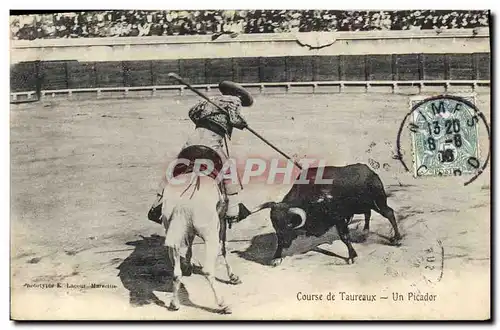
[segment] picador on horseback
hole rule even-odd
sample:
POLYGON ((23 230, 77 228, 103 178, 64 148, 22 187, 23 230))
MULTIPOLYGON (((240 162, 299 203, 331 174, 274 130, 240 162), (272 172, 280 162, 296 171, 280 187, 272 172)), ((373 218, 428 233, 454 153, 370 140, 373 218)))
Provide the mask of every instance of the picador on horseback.
MULTIPOLYGON (((242 130, 248 125, 240 113, 241 108, 251 106, 254 101, 251 94, 238 84, 230 81, 224 81, 219 84, 219 89, 222 95, 211 98, 212 102, 220 106, 224 112, 205 100, 201 101, 189 110, 189 117, 197 127, 181 149, 176 159, 188 159, 191 166, 179 164, 174 168, 173 176, 192 171, 192 165, 196 159, 207 159, 215 163, 215 169, 219 171, 229 158, 229 142, 234 128, 242 130)), ((239 221, 246 216, 246 207, 237 200, 238 194, 243 188, 240 182, 236 183, 229 179, 223 179, 219 185, 225 201, 224 210, 221 214, 229 224, 239 221)), ((163 182, 160 187, 155 201, 148 213, 148 219, 161 224, 162 208, 162 203, 167 202, 162 199, 164 184, 163 182)))

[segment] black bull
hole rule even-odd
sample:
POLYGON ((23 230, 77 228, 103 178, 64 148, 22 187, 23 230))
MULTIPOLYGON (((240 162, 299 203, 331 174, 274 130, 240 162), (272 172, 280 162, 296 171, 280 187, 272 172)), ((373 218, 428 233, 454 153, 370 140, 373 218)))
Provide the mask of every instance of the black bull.
MULTIPOLYGON (((323 174, 316 168, 308 168, 306 178, 310 183, 305 184, 296 182, 281 202, 268 202, 260 205, 250 213, 254 213, 266 208, 271 208, 270 217, 278 239, 277 248, 271 264, 276 265, 282 261, 282 250, 289 247, 294 239, 298 236, 298 230, 305 230, 307 236, 312 235, 318 237, 327 232, 331 227, 335 226, 343 243, 347 246, 349 254, 348 263, 353 261, 358 256, 351 243, 348 227, 349 220, 356 214, 365 214, 365 231, 369 231, 369 220, 372 209, 390 221, 394 231, 392 243, 397 244, 401 238, 397 225, 393 209, 387 205, 387 198, 382 181, 367 165, 359 163, 342 167, 322 166, 323 174), (334 180, 330 183, 316 183, 316 176, 325 180, 334 180)), ((306 173, 302 172, 296 180, 306 173)))

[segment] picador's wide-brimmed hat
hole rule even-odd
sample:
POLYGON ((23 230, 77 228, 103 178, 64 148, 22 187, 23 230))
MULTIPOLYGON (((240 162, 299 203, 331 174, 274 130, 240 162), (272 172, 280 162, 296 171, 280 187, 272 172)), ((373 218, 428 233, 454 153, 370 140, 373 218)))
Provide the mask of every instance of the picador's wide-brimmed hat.
POLYGON ((251 94, 244 88, 239 84, 231 81, 222 81, 219 85, 219 89, 222 94, 225 95, 229 95, 236 96, 240 98, 243 106, 247 107, 252 105, 254 101, 254 100, 251 94))

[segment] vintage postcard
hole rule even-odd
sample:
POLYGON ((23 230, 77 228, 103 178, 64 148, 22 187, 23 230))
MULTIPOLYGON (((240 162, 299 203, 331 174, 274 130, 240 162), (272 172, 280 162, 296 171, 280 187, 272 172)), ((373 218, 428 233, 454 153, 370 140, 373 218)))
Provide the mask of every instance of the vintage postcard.
POLYGON ((10 317, 14 320, 487 320, 491 318, 491 87, 490 10, 167 10, 132 10, 10 13, 10 116, 11 196, 10 241, 10 317))

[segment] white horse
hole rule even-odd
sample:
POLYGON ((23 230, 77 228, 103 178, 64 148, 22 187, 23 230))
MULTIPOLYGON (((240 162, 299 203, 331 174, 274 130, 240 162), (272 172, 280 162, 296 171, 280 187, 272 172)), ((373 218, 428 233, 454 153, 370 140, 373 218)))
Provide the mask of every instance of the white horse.
POLYGON ((226 224, 219 216, 224 205, 224 199, 216 180, 201 173, 190 173, 177 176, 174 179, 185 183, 169 183, 165 188, 163 193, 162 220, 166 233, 165 244, 167 248, 168 255, 173 267, 173 297, 169 309, 178 310, 180 306, 179 297, 179 290, 183 273, 181 266, 181 246, 187 246, 187 252, 185 256, 186 263, 191 269, 192 244, 196 235, 204 241, 205 247, 205 260, 202 266, 202 275, 206 278, 213 293, 220 312, 226 314, 232 313, 229 306, 224 303, 222 297, 217 293, 214 274, 220 246, 229 279, 231 284, 237 284, 241 283, 238 277, 233 273, 226 257, 225 244, 226 224))

